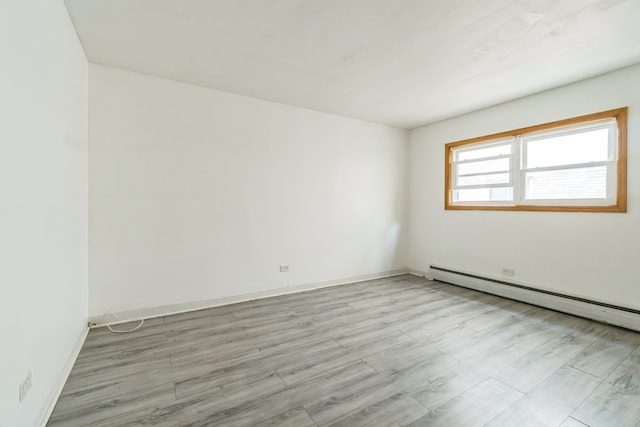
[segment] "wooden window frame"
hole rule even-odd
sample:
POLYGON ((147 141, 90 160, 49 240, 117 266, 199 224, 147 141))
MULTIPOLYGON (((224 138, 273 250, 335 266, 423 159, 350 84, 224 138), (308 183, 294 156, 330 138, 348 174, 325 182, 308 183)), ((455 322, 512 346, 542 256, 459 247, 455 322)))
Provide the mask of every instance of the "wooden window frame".
POLYGON ((564 212, 599 212, 622 213, 627 211, 627 125, 628 107, 615 109, 581 116, 508 131, 449 143, 445 145, 445 210, 484 210, 507 211, 541 211, 564 212), (510 137, 517 137, 531 133, 551 130, 598 121, 607 119, 616 119, 618 133, 616 170, 617 174, 616 191, 616 202, 611 205, 563 205, 515 204, 486 205, 480 204, 457 204, 452 201, 453 194, 452 179, 453 149, 468 145, 477 144, 510 137))

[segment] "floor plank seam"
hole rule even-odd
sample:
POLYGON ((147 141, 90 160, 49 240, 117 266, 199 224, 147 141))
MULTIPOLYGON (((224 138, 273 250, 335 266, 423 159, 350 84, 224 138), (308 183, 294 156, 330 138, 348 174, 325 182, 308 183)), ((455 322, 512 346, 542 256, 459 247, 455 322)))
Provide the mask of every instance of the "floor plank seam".
POLYGON ((586 427, 591 427, 590 425, 580 421, 570 416, 569 415, 568 419, 571 419, 578 423, 580 423, 580 424, 585 426, 586 427))
MULTIPOLYGON (((601 383, 605 381, 606 381, 607 378, 603 378, 586 371, 580 368, 570 365, 571 361, 568 361, 564 366, 568 368, 573 369, 582 373, 588 375, 597 380, 601 383)), ((624 361, 624 360, 618 364, 612 371, 612 372, 620 366, 624 361)))
POLYGON ((301 406, 302 410, 305 411, 305 412, 310 420, 313 422, 314 426, 319 427, 319 426, 308 411, 304 406, 301 406))
POLYGON ((362 359, 359 359, 359 361, 363 363, 377 374, 379 374, 382 372, 380 371, 379 371, 362 359))

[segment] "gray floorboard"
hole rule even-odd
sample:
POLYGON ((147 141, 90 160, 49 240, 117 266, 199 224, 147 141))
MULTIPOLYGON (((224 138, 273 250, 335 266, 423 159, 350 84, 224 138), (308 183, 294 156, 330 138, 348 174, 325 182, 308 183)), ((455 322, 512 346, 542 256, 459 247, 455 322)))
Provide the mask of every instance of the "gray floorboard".
MULTIPOLYGON (((49 421, 49 426, 282 426, 311 427, 340 426, 557 426, 568 427, 627 426, 640 427, 640 333, 626 330, 459 287, 407 275, 280 296, 151 319, 139 331, 119 335, 102 328, 91 330, 49 421)), ((125 330, 136 323, 117 326, 125 330)))

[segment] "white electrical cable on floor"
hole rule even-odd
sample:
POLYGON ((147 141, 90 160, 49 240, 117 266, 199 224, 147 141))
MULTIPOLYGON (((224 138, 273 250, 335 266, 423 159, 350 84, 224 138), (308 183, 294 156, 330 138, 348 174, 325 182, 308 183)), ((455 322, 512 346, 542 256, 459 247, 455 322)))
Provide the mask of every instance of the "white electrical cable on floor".
MULTIPOLYGON (((135 327, 131 329, 125 330, 115 330, 108 324, 106 325, 109 330, 113 333, 128 333, 133 332, 139 329, 143 326, 144 322, 144 318, 141 318, 139 324, 135 327)), ((109 314, 113 315, 119 322, 123 321, 114 313, 110 311, 108 311, 104 314, 103 318, 107 316, 109 314)))

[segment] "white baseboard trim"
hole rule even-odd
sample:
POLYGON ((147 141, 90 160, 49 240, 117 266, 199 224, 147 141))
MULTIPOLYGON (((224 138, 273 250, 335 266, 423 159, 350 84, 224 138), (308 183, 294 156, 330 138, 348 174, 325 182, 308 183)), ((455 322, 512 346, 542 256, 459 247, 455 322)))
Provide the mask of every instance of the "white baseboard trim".
POLYGON ((410 274, 416 276, 425 278, 429 280, 434 280, 433 277, 429 276, 429 274, 425 272, 418 270, 413 269, 409 269, 408 274, 410 274))
POLYGON ((408 267, 384 272, 357 276, 328 281, 277 288, 262 291, 214 299, 138 309, 88 317, 92 328, 93 328, 151 318, 164 316, 232 304, 277 296, 323 288, 342 285, 383 278, 392 277, 409 273, 408 267))
POLYGON ((87 337, 89 330, 89 328, 85 326, 82 331, 68 358, 56 383, 54 391, 49 400, 49 403, 39 420, 38 426, 45 427, 48 422, 50 417, 61 394, 65 384, 77 359, 83 345, 87 337))
MULTIPOLYGON (((617 307, 613 305, 543 290, 537 290, 532 287, 490 278, 484 278, 468 273, 433 266, 426 275, 439 281, 472 289, 551 309, 634 330, 640 331, 640 310, 622 307, 617 307)), ((411 273, 418 275, 425 275, 419 272, 411 273)))

